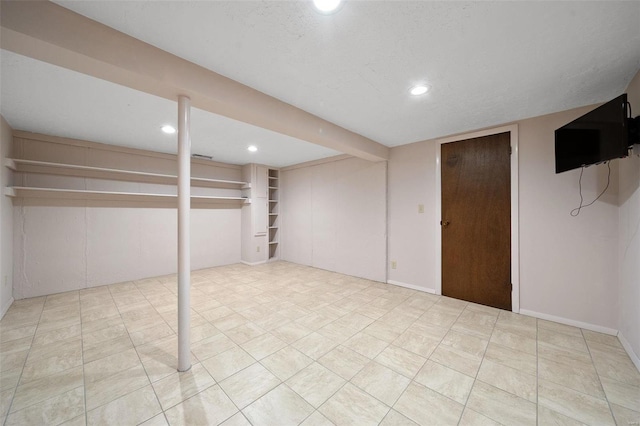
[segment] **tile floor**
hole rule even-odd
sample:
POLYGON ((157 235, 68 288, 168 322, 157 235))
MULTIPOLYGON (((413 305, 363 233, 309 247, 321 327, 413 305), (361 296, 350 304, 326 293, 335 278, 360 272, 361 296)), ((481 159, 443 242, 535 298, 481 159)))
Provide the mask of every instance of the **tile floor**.
POLYGON ((557 425, 637 425, 640 420, 640 374, 615 337, 446 298, 284 262, 252 267, 235 264, 192 273, 192 369, 185 373, 176 373, 177 340, 176 283, 172 276, 116 284, 15 302, 0 324, 0 420, 7 425, 47 424, 84 425, 306 425, 471 425, 557 425))

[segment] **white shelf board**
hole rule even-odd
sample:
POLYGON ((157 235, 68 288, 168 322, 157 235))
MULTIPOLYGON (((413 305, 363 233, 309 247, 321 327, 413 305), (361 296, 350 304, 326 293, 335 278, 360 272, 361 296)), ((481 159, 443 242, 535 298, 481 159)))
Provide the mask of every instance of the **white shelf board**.
MULTIPOLYGON (((131 180, 136 181, 150 181, 154 182, 161 181, 165 181, 173 183, 177 182, 177 175, 146 172, 78 165, 19 159, 5 159, 5 166, 17 172, 31 173, 54 174, 73 176, 78 176, 103 179, 131 180)), ((246 189, 250 188, 250 184, 246 182, 196 177, 191 177, 192 184, 208 184, 205 186, 213 186, 221 188, 246 189)))
POLYGON ((276 226, 270 226, 269 229, 278 229, 278 227, 276 226))
MULTIPOLYGON (((4 195, 17 198, 36 198, 59 199, 91 200, 96 201, 173 201, 177 200, 177 195, 169 194, 147 193, 116 192, 112 191, 101 191, 66 189, 54 188, 19 187, 7 187, 4 191, 4 195)), ((222 204, 235 205, 239 206, 250 203, 249 199, 237 197, 199 196, 191 195, 192 202, 196 202, 222 204)))
POLYGON ((278 244, 278 241, 271 241, 267 244, 272 245, 278 244))

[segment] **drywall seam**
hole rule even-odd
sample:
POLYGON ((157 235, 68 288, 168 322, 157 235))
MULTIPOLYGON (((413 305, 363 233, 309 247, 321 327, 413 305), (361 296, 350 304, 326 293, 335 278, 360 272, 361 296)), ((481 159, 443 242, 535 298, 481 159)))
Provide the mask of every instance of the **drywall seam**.
POLYGON ((618 338, 630 358, 640 373, 640 358, 633 350, 632 346, 624 336, 622 333, 618 333, 618 338))
POLYGON ((423 292, 432 294, 436 294, 436 293, 435 289, 428 288, 419 286, 412 284, 405 283, 393 280, 387 280, 387 284, 389 284, 402 287, 411 289, 423 292))
POLYGON ((580 328, 588 330, 602 333, 615 336, 618 335, 618 330, 579 321, 557 316, 524 309, 520 309, 520 314, 546 320, 555 322, 580 328))

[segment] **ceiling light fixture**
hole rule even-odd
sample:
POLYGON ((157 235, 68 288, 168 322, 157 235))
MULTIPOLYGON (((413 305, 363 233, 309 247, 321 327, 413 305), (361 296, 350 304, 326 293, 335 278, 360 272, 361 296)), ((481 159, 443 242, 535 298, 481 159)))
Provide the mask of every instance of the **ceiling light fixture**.
POLYGON ((329 14, 337 11, 343 0, 313 0, 313 4, 318 11, 325 14, 329 14))
POLYGON ((255 152, 259 149, 256 146, 252 145, 247 148, 249 152, 255 152))
POLYGON ((177 131, 176 130, 173 126, 169 125, 163 125, 161 128, 162 131, 167 134, 173 134, 177 131))
POLYGON ((413 86, 410 90, 411 95, 418 96, 422 95, 428 92, 429 91, 429 87, 425 85, 415 85, 417 86, 413 86))

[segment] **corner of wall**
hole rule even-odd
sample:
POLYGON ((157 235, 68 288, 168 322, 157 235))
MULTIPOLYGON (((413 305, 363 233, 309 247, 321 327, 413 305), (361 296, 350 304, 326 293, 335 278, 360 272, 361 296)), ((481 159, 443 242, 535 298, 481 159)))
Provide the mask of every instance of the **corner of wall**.
POLYGON ((0 310, 0 318, 2 318, 13 302, 13 207, 11 199, 4 195, 4 187, 10 186, 13 178, 12 173, 8 168, 4 167, 5 158, 10 158, 13 145, 13 132, 11 128, 4 118, 0 114, 0 310))

